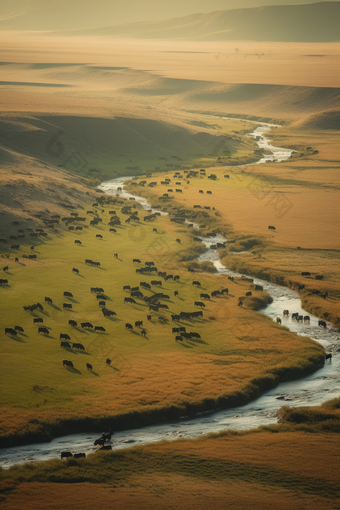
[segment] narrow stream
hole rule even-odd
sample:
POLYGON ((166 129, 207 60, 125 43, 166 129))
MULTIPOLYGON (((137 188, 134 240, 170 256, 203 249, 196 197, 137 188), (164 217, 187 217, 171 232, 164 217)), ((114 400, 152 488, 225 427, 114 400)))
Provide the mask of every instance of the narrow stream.
MULTIPOLYGON (((277 423, 277 412, 286 401, 289 406, 316 405, 340 395, 340 356, 336 355, 340 348, 340 334, 329 322, 326 329, 318 327, 318 319, 302 309, 299 296, 295 291, 255 278, 253 282, 262 285, 274 300, 261 312, 274 320, 279 316, 283 325, 295 333, 313 338, 324 346, 326 350, 334 354, 331 362, 327 361, 322 369, 302 379, 281 384, 277 387, 264 393, 261 397, 247 405, 214 413, 203 413, 192 419, 183 419, 176 422, 118 432, 112 438, 112 449, 125 448, 135 444, 145 444, 163 440, 182 438, 192 439, 201 435, 228 429, 247 430, 260 426, 277 423), (290 319, 293 312, 310 316, 310 324, 299 323, 290 319), (291 315, 285 319, 282 314, 284 309, 288 309, 291 315)), ((57 438, 48 443, 44 443, 0 449, 0 464, 4 469, 14 464, 59 458, 61 450, 69 450, 74 453, 81 452, 89 453, 96 450, 93 444, 99 433, 81 433, 57 438)), ((254 122, 257 126, 249 136, 254 136, 260 146, 271 151, 271 155, 266 155, 258 161, 259 164, 269 160, 281 161, 289 158, 292 152, 290 149, 277 148, 270 145, 270 140, 262 135, 275 125, 254 122)), ((119 195, 126 198, 134 198, 146 209, 156 211, 145 199, 126 192, 123 188, 124 182, 130 177, 123 177, 102 183, 99 188, 111 195, 119 195)), ((227 241, 222 235, 211 238, 200 238, 208 249, 197 260, 211 260, 220 274, 243 276, 224 267, 218 258, 218 251, 209 248, 212 243, 227 241)))

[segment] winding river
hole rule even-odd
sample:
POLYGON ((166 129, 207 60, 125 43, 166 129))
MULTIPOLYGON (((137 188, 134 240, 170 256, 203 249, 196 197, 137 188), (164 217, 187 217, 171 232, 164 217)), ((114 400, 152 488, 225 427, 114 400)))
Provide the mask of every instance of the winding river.
MULTIPOLYGON (((318 327, 318 319, 302 309, 299 296, 295 291, 255 278, 253 282, 261 285, 271 296, 274 301, 261 312, 274 320, 279 315, 282 320, 282 324, 295 333, 313 338, 334 354, 331 362, 326 362, 323 368, 305 378, 281 384, 247 405, 214 413, 203 413, 192 419, 183 419, 175 422, 119 432, 113 436, 112 449, 121 449, 136 444, 144 444, 164 440, 171 440, 179 438, 194 438, 202 435, 227 429, 248 430, 259 426, 277 423, 277 411, 286 402, 291 406, 316 405, 340 395, 340 356, 336 355, 340 348, 340 334, 329 322, 326 329, 318 327), (310 316, 310 324, 303 324, 292 321, 291 317, 283 318, 282 313, 283 309, 310 316)), ((61 450, 70 450, 74 453, 79 452, 89 453, 96 450, 93 444, 99 433, 81 433, 57 438, 48 443, 39 443, 30 445, 0 449, 0 464, 4 469, 14 464, 59 458, 61 450)), ((274 127, 279 127, 272 124, 252 122, 257 126, 249 135, 255 138, 259 146, 269 152, 256 163, 264 163, 269 160, 282 161, 291 157, 292 150, 272 146, 264 133, 274 127)), ((222 235, 214 238, 201 238, 207 249, 197 260, 209 260, 213 262, 219 274, 243 276, 224 267, 219 259, 217 250, 209 249, 212 243, 227 241, 222 235)), ((124 183, 128 176, 102 183, 99 187, 106 193, 113 195, 119 194, 127 198, 134 198, 146 209, 155 211, 145 198, 132 195, 123 189, 124 183)), ((238 256, 247 256, 241 252, 238 256)))

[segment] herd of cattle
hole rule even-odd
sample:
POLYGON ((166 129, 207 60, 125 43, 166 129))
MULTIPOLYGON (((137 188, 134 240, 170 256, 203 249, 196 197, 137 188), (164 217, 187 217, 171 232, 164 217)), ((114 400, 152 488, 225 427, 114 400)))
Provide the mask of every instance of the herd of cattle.
MULTIPOLYGON (((138 304, 138 300, 142 300, 148 304, 149 310, 147 321, 153 319, 149 312, 157 312, 169 309, 169 305, 160 301, 165 300, 170 300, 170 296, 161 292, 154 292, 152 296, 144 295, 140 287, 145 290, 152 291, 152 287, 162 287, 164 281, 178 282, 181 275, 168 274, 164 271, 159 271, 153 261, 146 261, 143 266, 140 258, 133 258, 133 263, 142 266, 135 269, 136 273, 151 276, 157 273, 159 280, 141 281, 139 286, 124 285, 123 290, 130 291, 130 295, 124 298, 124 304, 133 305, 138 304)), ((93 207, 100 208, 107 204, 122 205, 121 213, 129 216, 127 223, 134 221, 140 221, 137 212, 132 210, 135 205, 129 206, 125 200, 100 196, 93 207)), ((196 219, 199 213, 201 219, 209 219, 209 213, 205 211, 193 212, 174 207, 174 212, 170 214, 170 220, 182 224, 186 221, 196 219)), ((104 318, 116 317, 116 312, 107 308, 106 303, 107 298, 102 287, 91 287, 91 293, 95 294, 104 318)), ((228 295, 228 288, 215 289, 210 293, 200 293, 200 300, 194 300, 193 306, 203 309, 207 306, 204 301, 215 297, 228 295)), ((84 222, 86 218, 81 217, 75 212, 71 212, 70 216, 62 218, 56 214, 47 225, 53 228, 61 219, 70 230, 74 226, 69 224, 80 221, 84 222)), ((191 320, 203 318, 203 310, 197 311, 183 311, 171 314, 171 321, 191 320)), ((181 341, 185 339, 200 339, 199 333, 193 331, 187 332, 185 327, 176 327, 171 329, 175 336, 175 341, 181 341)), ((65 333, 60 333, 61 347, 68 349, 85 350, 84 345, 78 342, 71 342, 70 336, 65 333)), ((100 325, 94 325, 89 321, 80 322, 81 329, 88 329, 101 333, 105 333, 105 328, 100 325)), ((141 328, 139 333, 146 337, 147 331, 143 326, 143 321, 136 321, 133 323, 125 323, 125 329, 141 328)), ((121 225, 122 221, 118 216, 116 211, 112 210, 108 212, 111 216, 108 226, 121 225)), ((87 211, 87 214, 94 216, 89 225, 104 224, 96 211, 87 211)), ((39 303, 24 306, 24 310, 30 312, 43 311, 43 306, 39 303)), ((5 333, 15 336, 19 333, 23 333, 23 329, 20 325, 13 328, 5 327, 5 333)), ((310 321, 309 316, 302 317, 298 314, 292 314, 292 319, 297 321, 306 323, 310 321)), ((100 267, 102 263, 85 258, 85 265, 100 267)), ((45 325, 38 327, 38 333, 49 335, 49 328, 45 325)), ((238 305, 242 306, 245 298, 252 295, 252 291, 248 291, 245 296, 238 297, 238 305)), ((144 217, 144 221, 151 221, 161 214, 156 212, 144 217)), ((36 229, 35 233, 31 232, 35 237, 48 235, 41 229, 36 229)), ((73 368, 73 362, 64 358, 62 365, 73 368)), ((64 302, 62 305, 64 310, 72 310, 72 303, 64 302)), ((69 291, 64 291, 63 296, 69 299, 73 298, 73 293, 69 291)), ((34 324, 43 324, 43 318, 37 317, 33 319, 34 324)), ((201 284, 199 280, 193 280, 191 285, 200 288, 201 284)), ((51 297, 45 296, 45 303, 52 305, 53 301, 51 297)), ((77 321, 70 319, 68 324, 76 329, 77 321)), ((8 279, 0 279, 0 285, 8 285, 8 279)), ((319 326, 326 327, 325 321, 319 320, 319 326)), ((73 268, 71 272, 79 274, 79 268, 73 268)), ((217 233, 209 232, 205 235, 214 237, 217 233)), ((103 234, 96 234, 96 239, 103 239, 103 234)), ((177 288, 174 292, 174 297, 180 297, 177 288)), ((217 243, 216 248, 223 247, 225 243, 217 243)), ((92 371, 92 365, 87 362, 86 367, 92 371)), ((310 276, 309 272, 303 272, 301 276, 310 276)), ((74 242, 79 245, 83 244, 77 238, 74 242)), ((178 178, 182 177, 178 171, 174 176, 178 178)), ((12 249, 19 249, 19 245, 13 245, 12 249)), ((264 290, 258 286, 255 286, 255 290, 264 290)), ((29 255, 28 258, 36 258, 36 255, 29 255)), ((8 265, 2 269, 8 272, 8 265)), ((118 253, 114 253, 114 257, 118 259, 118 253)), ((277 322, 281 324, 281 318, 277 318, 277 322)), ((177 238, 176 242, 181 243, 181 239, 177 238)), ((189 271, 195 273, 194 269, 189 268, 189 271)), ((76 230, 80 230, 84 227, 76 227, 76 230)), ((322 279, 321 274, 315 279, 322 279)), ((157 232, 157 228, 153 228, 153 232, 157 232)), ((233 276, 228 278, 233 282, 233 276)), ((312 293, 318 293, 317 289, 312 293)), ((111 232, 116 230, 110 228, 111 232)), ((198 209, 198 205, 193 208, 198 209)), ((201 228, 206 226, 201 224, 201 228)))

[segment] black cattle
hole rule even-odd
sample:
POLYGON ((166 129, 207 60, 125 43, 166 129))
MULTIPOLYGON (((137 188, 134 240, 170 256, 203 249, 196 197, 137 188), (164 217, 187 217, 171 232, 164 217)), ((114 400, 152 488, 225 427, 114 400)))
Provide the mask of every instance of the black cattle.
POLYGON ((72 346, 73 349, 85 350, 85 346, 84 348, 83 344, 79 343, 73 343, 72 346))
POLYGON ((81 327, 84 328, 93 328, 93 325, 89 322, 83 322, 82 324, 81 322, 81 327))
POLYGON ((91 287, 91 293, 104 293, 104 289, 99 287, 91 287))
POLYGON ((176 335, 175 340, 178 341, 183 341, 183 340, 182 336, 178 335, 176 335))
POLYGON ((142 262, 138 259, 133 259, 133 263, 140 263, 142 262))
POLYGON ((71 346, 69 342, 65 341, 61 341, 61 345, 59 346, 67 348, 71 348, 71 346))
POLYGON ((178 296, 178 291, 176 291, 178 290, 174 291, 174 295, 175 297, 178 296))
POLYGON ((17 331, 15 329, 11 328, 5 328, 5 334, 10 334, 14 336, 17 336, 17 331))
POLYGON ((141 331, 141 335, 145 337, 147 332, 145 331, 147 330, 143 329, 141 331))
POLYGON ((114 254, 114 258, 118 258, 118 254, 116 251, 114 254))
POLYGON ((131 290, 132 292, 137 291, 139 291, 139 286, 135 286, 137 287, 132 287, 131 290))
POLYGON ((3 271, 8 271, 9 267, 10 266, 5 266, 4 268, 3 266, 3 271))
POLYGON ((99 303, 99 306, 104 306, 105 307, 106 306, 106 302, 104 301, 99 301, 98 305, 99 303))
POLYGON ((49 335, 49 330, 45 327, 39 327, 38 329, 38 333, 41 333, 49 335))
POLYGON ((199 193, 203 194, 205 192, 203 190, 199 190, 199 193))
POLYGON ((194 332, 190 332, 190 334, 191 338, 195 338, 200 339, 201 337, 198 333, 194 332))
POLYGON ((158 304, 159 308, 165 309, 169 309, 169 306, 165 304, 159 304, 159 306, 158 304))
POLYGON ((330 353, 326 353, 325 358, 325 360, 328 360, 328 358, 331 362, 332 358, 332 354, 330 353))
POLYGON ((157 228, 153 228, 153 232, 157 232, 157 228))
POLYGON ((124 303, 127 303, 136 304, 136 302, 133 298, 127 297, 124 298, 124 303))
POLYGON ((322 327, 326 328, 326 326, 327 326, 325 321, 321 320, 319 320, 318 323, 319 326, 322 327))
POLYGON ((123 286, 123 290, 131 290, 131 289, 130 285, 125 285, 127 286, 123 286))
POLYGON ((249 292, 246 292, 246 297, 251 296, 252 296, 252 292, 251 291, 247 291, 249 292))
POLYGON ((205 304, 204 303, 199 301, 195 301, 194 303, 194 307, 195 306, 205 307, 205 304))
POLYGON ((77 325, 77 322, 74 320, 69 320, 68 324, 69 322, 69 326, 70 325, 74 327, 78 326, 77 325))
POLYGON ((174 327, 176 328, 172 328, 172 333, 179 333, 180 332, 180 328, 178 327, 174 327))
POLYGON ((6 279, 0 279, 0 285, 3 285, 8 284, 8 280, 6 279))
POLYGON ((104 327, 100 326, 95 326, 94 330, 97 331, 105 332, 106 331, 104 327))
POLYGON ((315 279, 317 280, 321 280, 325 277, 323 275, 319 274, 317 275, 315 275, 315 279))
POLYGON ((75 453, 73 457, 76 459, 81 458, 86 458, 86 454, 84 453, 75 453))
POLYGON ((126 329, 133 330, 133 328, 132 324, 128 323, 125 324, 126 329))
POLYGON ((144 288, 151 289, 151 285, 149 283, 145 282, 140 282, 140 286, 144 288))
POLYGON ((174 281, 178 281, 180 278, 180 276, 178 275, 176 275, 173 277, 174 281))
POLYGON ((212 291, 211 293, 211 297, 214 297, 218 295, 221 295, 221 291, 219 290, 215 290, 217 291, 212 291))
POLYGON ((103 294, 97 294, 96 296, 97 300, 105 300, 107 299, 105 295, 103 294))
POLYGON ((15 326, 14 328, 15 330, 23 333, 24 331, 24 329, 20 326, 15 326))
POLYGON ((14 250, 18 250, 20 246, 21 245, 12 245, 10 248, 14 250))
POLYGON ((150 267, 155 265, 154 262, 150 261, 146 262, 145 261, 145 266, 146 266, 150 267))
POLYGON ((277 323, 280 324, 281 324, 282 320, 281 322, 281 318, 277 317, 276 320, 277 323))
POLYGON ((102 312, 104 316, 104 317, 108 317, 116 315, 117 314, 113 311, 111 311, 107 309, 104 307, 103 309, 102 307, 102 312))
POLYGON ((209 294, 202 293, 201 292, 200 297, 206 299, 210 299, 210 298, 209 294))
MULTIPOLYGON (((73 457, 73 454, 71 452, 67 451, 63 451, 62 453, 61 451, 61 459, 66 458, 73 457)), ((69 361, 67 360, 62 360, 65 361, 69 361)))
POLYGON ((63 309, 72 309, 72 304, 68 303, 63 303, 63 309))
POLYGON ((93 369, 92 364, 88 363, 86 363, 86 367, 88 370, 92 370, 93 369))
POLYGON ((151 315, 147 315, 147 320, 151 321, 152 316, 151 315))
POLYGON ((67 334, 60 333, 60 340, 70 340, 70 336, 67 334))
POLYGON ((33 319, 33 323, 43 323, 43 319, 39 317, 40 318, 35 318, 33 319))
POLYGON ((303 319, 305 323, 310 323, 310 316, 306 315, 303 319))
POLYGON ((275 230, 276 230, 275 226, 268 226, 268 229, 275 230))
POLYGON ((176 238, 176 242, 179 243, 181 243, 181 240, 178 238, 176 238))
POLYGON ((142 327, 143 325, 143 321, 135 321, 135 327, 142 327))
POLYGON ((306 287, 304 286, 306 285, 302 284, 298 286, 298 291, 302 290, 306 287))
POLYGON ((188 271, 192 273, 195 273, 195 270, 192 268, 188 268, 188 271))
MULTIPOLYGON (((79 240, 75 240, 74 243, 80 245, 82 245, 82 242, 79 240)), ((77 228, 79 228, 78 226, 77 228)))
POLYGON ((162 282, 160 281, 153 280, 152 282, 151 280, 151 285, 156 286, 162 286, 162 282))
POLYGON ((52 304, 52 299, 49 297, 45 297, 45 302, 52 304))
POLYGON ((201 286, 201 283, 198 281, 193 281, 192 284, 196 286, 201 286))
POLYGON ((112 450, 112 445, 104 445, 100 447, 100 450, 105 450, 103 451, 108 450, 112 450))
POLYGON ((159 308, 159 304, 149 304, 149 312, 150 310, 158 312, 159 308))
POLYGON ((172 314, 171 317, 172 321, 179 321, 180 319, 180 315, 178 314, 172 314))
POLYGON ((98 238, 102 239, 104 237, 100 234, 96 234, 96 238, 98 238))
POLYGON ((109 365, 111 364, 111 359, 109 358, 106 359, 106 364, 109 365))
POLYGON ((185 333, 186 331, 186 327, 182 326, 183 327, 179 327, 179 332, 182 333, 184 332, 185 333))
POLYGON ((118 231, 116 229, 112 228, 111 229, 110 227, 109 232, 113 232, 115 233, 118 231))
POLYGON ((29 259, 36 259, 37 257, 37 255, 33 254, 34 255, 30 254, 28 256, 29 259))
POLYGON ((65 297, 69 297, 73 298, 73 294, 71 292, 65 291, 64 290, 63 294, 65 297))
POLYGON ((207 194, 212 194, 212 191, 207 191, 207 194))
POLYGON ((173 275, 172 274, 168 274, 170 275, 165 276, 165 279, 166 281, 170 279, 173 279, 173 275))
POLYGON ((159 271, 158 274, 159 277, 161 277, 165 278, 166 276, 166 272, 163 272, 159 271))
POLYGON ((15 262, 19 262, 19 258, 17 257, 15 257, 15 262))
POLYGON ((299 314, 298 312, 294 313, 292 315, 292 320, 298 320, 299 314))
POLYGON ((196 316, 196 318, 201 317, 203 317, 203 313, 202 311, 198 311, 196 312, 192 312, 190 315, 195 318, 196 316))
POLYGON ((311 276, 311 273, 306 271, 305 271, 300 274, 303 276, 311 276))

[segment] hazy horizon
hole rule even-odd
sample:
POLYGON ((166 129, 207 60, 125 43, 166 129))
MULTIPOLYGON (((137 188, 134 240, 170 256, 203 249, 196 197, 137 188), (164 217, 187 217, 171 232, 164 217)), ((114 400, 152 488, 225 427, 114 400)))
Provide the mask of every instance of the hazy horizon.
POLYGON ((329 0, 320 0, 316 2, 301 2, 297 0, 286 1, 282 0, 212 0, 208 2, 204 0, 174 0, 171 4, 164 0, 145 0, 142 4, 134 0, 125 0, 124 4, 120 2, 112 2, 108 0, 99 0, 95 3, 89 0, 5 0, 1 3, 0 12, 0 28, 8 30, 60 30, 94 28, 104 26, 112 26, 121 24, 148 21, 156 21, 185 16, 197 13, 208 13, 213 11, 275 5, 295 5, 303 3, 330 3, 329 0))

